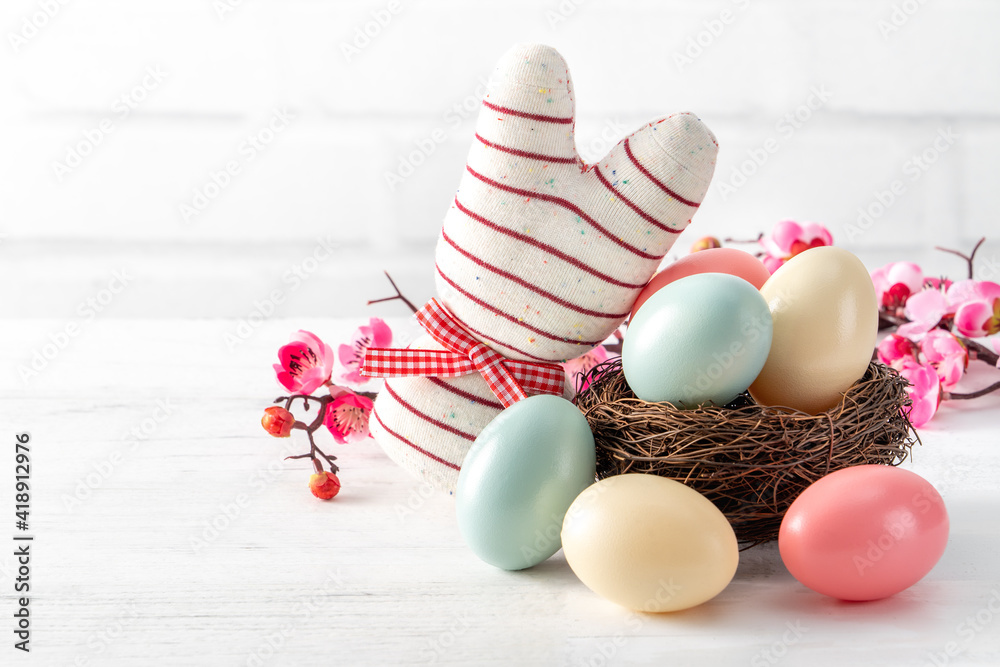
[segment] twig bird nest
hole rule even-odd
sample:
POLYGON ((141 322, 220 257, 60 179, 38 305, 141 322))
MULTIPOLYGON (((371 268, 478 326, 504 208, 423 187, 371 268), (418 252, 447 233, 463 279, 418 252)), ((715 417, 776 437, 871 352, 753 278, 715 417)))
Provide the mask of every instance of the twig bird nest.
POLYGON ((919 438, 900 409, 909 403, 905 381, 895 370, 873 361, 864 376, 847 392, 838 407, 814 416, 790 409, 757 405, 746 392, 725 407, 706 406, 693 409, 679 409, 668 403, 652 403, 637 399, 626 383, 619 357, 594 367, 580 382, 590 386, 577 396, 577 404, 590 423, 596 441, 598 478, 627 473, 652 473, 682 482, 704 494, 728 517, 740 542, 753 545, 776 539, 783 515, 791 503, 808 485, 834 470, 861 464, 900 465, 919 438))

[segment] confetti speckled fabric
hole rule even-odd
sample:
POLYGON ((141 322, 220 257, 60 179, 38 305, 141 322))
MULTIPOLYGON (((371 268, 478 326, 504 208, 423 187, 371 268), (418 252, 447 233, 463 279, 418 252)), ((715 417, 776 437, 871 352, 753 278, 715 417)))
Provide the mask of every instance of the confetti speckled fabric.
MULTIPOLYGON (((501 58, 485 97, 459 189, 445 218, 435 254, 438 299, 475 337, 510 359, 557 362, 580 356, 602 342, 623 322, 638 294, 697 209, 710 184, 718 148, 715 137, 696 116, 684 112, 653 119, 623 139, 601 161, 586 166, 577 155, 574 134, 574 93, 567 65, 555 48, 527 43, 515 46, 501 58)), ((481 376, 474 374, 455 378, 390 378, 376 402, 370 431, 392 459, 445 491, 453 491, 464 456, 480 431, 502 410, 481 376)), ((415 341, 413 348, 441 349, 428 335, 415 341)))

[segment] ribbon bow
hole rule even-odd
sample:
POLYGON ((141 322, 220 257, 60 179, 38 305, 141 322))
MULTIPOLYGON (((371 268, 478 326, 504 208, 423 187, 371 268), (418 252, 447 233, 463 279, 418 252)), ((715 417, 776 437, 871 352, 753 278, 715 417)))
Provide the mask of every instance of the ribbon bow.
POLYGON ((508 359, 473 337, 443 305, 433 298, 415 314, 418 322, 445 350, 428 350, 373 348, 367 349, 360 374, 367 377, 400 377, 415 376, 456 377, 477 372, 481 374, 493 392, 505 408, 527 397, 528 393, 562 395, 565 375, 562 367, 557 364, 531 362, 508 359))

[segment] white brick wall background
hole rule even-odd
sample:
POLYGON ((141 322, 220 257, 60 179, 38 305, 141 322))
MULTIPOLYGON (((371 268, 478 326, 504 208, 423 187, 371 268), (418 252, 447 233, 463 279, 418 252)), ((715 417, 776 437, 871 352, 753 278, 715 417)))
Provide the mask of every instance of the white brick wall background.
POLYGON ((784 218, 819 221, 831 228, 838 243, 858 252, 871 267, 892 259, 916 258, 936 270, 961 275, 962 262, 930 250, 935 244, 967 249, 983 234, 993 238, 982 253, 1000 278, 1000 3, 990 0, 883 0, 545 1, 332 2, 321 0, 5 0, 0 11, 0 139, 4 148, 0 179, 0 282, 4 317, 76 318, 78 304, 108 284, 114 270, 126 270, 129 285, 104 310, 106 316, 245 316, 256 310, 283 316, 401 314, 397 306, 364 307, 364 300, 389 293, 380 273, 388 268, 417 302, 432 295, 434 239, 463 167, 483 83, 499 55, 515 41, 541 41, 559 48, 570 64, 577 92, 578 140, 583 157, 594 158, 648 117, 675 110, 694 110, 714 129, 722 148, 715 182, 694 224, 675 246, 681 253, 700 235, 751 237, 784 218), (392 188, 385 179, 412 155, 418 165, 392 188), (180 205, 195 206, 195 191, 210 195, 205 208, 185 221, 180 205), (246 142, 271 124, 280 129, 266 145, 246 142), (867 229, 856 228, 860 207, 877 212, 867 229), (366 26, 374 35, 345 55, 366 26), (275 120, 275 109, 293 120, 275 120))

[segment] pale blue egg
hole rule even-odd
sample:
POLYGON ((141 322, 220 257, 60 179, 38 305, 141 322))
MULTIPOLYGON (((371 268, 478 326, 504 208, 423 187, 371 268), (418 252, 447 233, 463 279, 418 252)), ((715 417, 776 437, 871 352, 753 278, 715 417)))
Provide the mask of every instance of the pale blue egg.
POLYGON ((578 495, 595 481, 595 444, 588 422, 574 404, 558 396, 540 395, 523 399, 503 411, 480 434, 464 459, 458 479, 456 502, 459 529, 469 547, 485 562, 506 570, 520 570, 544 561, 561 548, 560 532, 566 511, 578 495))
POLYGON ((636 314, 628 328, 623 345, 622 364, 627 383, 637 397, 650 402, 669 402, 679 407, 694 407, 707 402, 720 406, 727 404, 748 388, 760 372, 767 360, 772 338, 772 320, 768 304, 758 290, 745 280, 728 274, 707 273, 689 276, 664 286, 651 297, 636 314))

